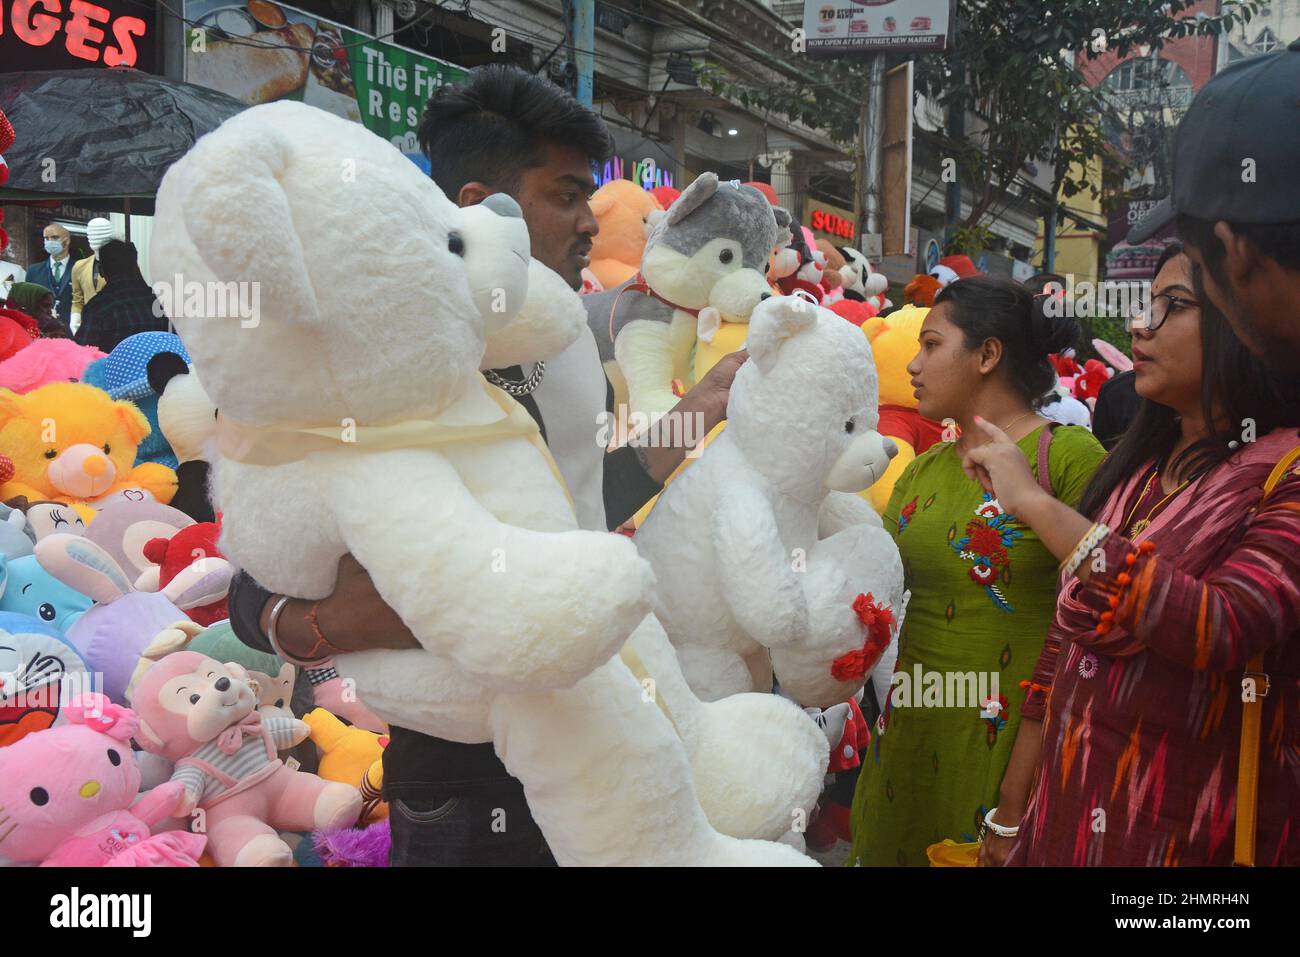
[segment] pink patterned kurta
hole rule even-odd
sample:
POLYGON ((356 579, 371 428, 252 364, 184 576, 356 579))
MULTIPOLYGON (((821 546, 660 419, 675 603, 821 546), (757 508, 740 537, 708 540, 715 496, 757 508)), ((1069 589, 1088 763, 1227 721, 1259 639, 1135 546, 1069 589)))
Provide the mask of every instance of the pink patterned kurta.
MULTIPOLYGON (((1034 792, 1008 863, 1015 865, 1231 865, 1242 704, 1242 673, 1247 660, 1263 650, 1272 688, 1262 705, 1257 864, 1300 865, 1300 467, 1292 468, 1259 511, 1247 519, 1273 466, 1300 441, 1300 431, 1282 428, 1248 445, 1187 488, 1133 541, 1113 533, 1104 547, 1105 573, 1065 584, 1035 682, 1051 689, 1029 695, 1023 714, 1044 719, 1042 758, 1034 792), (1111 627, 1097 628, 1114 595, 1119 598, 1111 627)), ((1121 525, 1140 494, 1145 468, 1110 498, 1100 519, 1114 529, 1121 525)))

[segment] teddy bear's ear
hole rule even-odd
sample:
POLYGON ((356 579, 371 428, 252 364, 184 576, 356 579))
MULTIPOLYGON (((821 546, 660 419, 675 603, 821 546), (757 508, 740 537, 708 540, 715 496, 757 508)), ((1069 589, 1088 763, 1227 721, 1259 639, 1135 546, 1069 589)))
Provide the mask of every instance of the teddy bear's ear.
POLYGON ((865 321, 861 326, 869 342, 874 342, 877 337, 887 329, 887 320, 883 317, 876 315, 865 321))
POLYGON ((746 347, 750 356, 761 372, 767 373, 774 367, 780 347, 793 336, 816 325, 819 306, 798 296, 790 296, 768 300, 753 312, 749 325, 746 347))
POLYGON ((779 228, 789 228, 793 220, 792 214, 786 208, 778 206, 773 206, 772 210, 776 223, 779 228))
POLYGON ((129 441, 138 446, 151 431, 151 427, 145 415, 132 403, 126 400, 117 400, 114 404, 114 411, 122 426, 126 429, 129 441))
MULTIPOLYGON (((235 117, 202 138, 188 154, 170 168, 161 183, 156 202, 155 220, 181 224, 196 252, 218 281, 261 281, 263 305, 279 318, 313 322, 320 314, 292 210, 281 183, 295 149, 289 135, 267 120, 266 107, 235 117)), ((167 276, 173 272, 167 248, 154 247, 154 272, 167 276)))
POLYGON ((678 224, 714 195, 719 187, 719 180, 715 173, 707 172, 701 174, 694 182, 690 184, 668 211, 665 222, 669 226, 678 224))
POLYGON ((598 190, 597 194, 593 195, 589 203, 592 212, 595 216, 599 217, 603 216, 613 208, 614 204, 614 197, 609 193, 600 194, 598 190))

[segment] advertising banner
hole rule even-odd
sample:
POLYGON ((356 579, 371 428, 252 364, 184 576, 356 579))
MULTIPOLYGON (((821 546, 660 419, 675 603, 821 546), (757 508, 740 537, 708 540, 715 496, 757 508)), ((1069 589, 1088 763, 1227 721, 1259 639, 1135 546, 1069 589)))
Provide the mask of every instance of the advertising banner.
POLYGON ((222 91, 252 106, 281 99, 295 99, 365 125, 367 129, 387 139, 422 166, 415 134, 426 102, 436 88, 464 77, 466 71, 444 61, 380 40, 290 6, 259 0, 233 4, 227 0, 187 0, 184 7, 186 20, 184 65, 185 81, 222 91))
POLYGON ((805 32, 807 54, 828 56, 884 51, 941 51, 947 48, 951 17, 951 0, 805 0, 803 25, 805 32))

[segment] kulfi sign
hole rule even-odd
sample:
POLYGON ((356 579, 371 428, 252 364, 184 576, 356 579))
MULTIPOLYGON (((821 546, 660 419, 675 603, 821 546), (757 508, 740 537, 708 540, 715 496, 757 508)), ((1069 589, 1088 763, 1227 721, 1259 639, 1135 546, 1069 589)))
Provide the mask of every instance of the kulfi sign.
POLYGON ((0 72, 64 69, 83 67, 131 67, 149 72, 155 69, 152 4, 119 2, 92 3, 87 0, 0 0, 0 72))

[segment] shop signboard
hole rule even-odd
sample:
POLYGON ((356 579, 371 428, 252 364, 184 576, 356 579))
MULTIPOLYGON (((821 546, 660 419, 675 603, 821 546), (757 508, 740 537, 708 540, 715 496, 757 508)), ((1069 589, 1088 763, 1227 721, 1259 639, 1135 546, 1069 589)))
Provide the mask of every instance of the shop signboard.
POLYGON ((653 157, 625 161, 622 157, 614 156, 593 170, 596 187, 600 187, 611 180, 628 179, 649 190, 662 186, 675 187, 672 171, 657 163, 653 157))
POLYGON ((0 0, 0 73, 5 73, 102 67, 130 67, 147 72, 157 72, 156 43, 157 18, 154 4, 134 0, 0 0))
POLYGON ((847 245, 857 247, 857 234, 852 210, 810 198, 805 201, 803 224, 808 226, 817 238, 825 238, 837 246, 847 245))
POLYGON ((948 47, 950 26, 952 19, 952 0, 805 0, 803 24, 807 53, 812 56, 842 56, 855 53, 926 51, 943 51, 948 47))
POLYGON ((287 5, 257 0, 235 5, 228 0, 187 0, 184 6, 186 21, 184 67, 185 81, 222 91, 250 105, 285 99, 297 100, 365 125, 367 129, 387 139, 422 166, 427 165, 420 156, 416 133, 427 100, 438 89, 467 75, 463 68, 373 37, 287 5))

